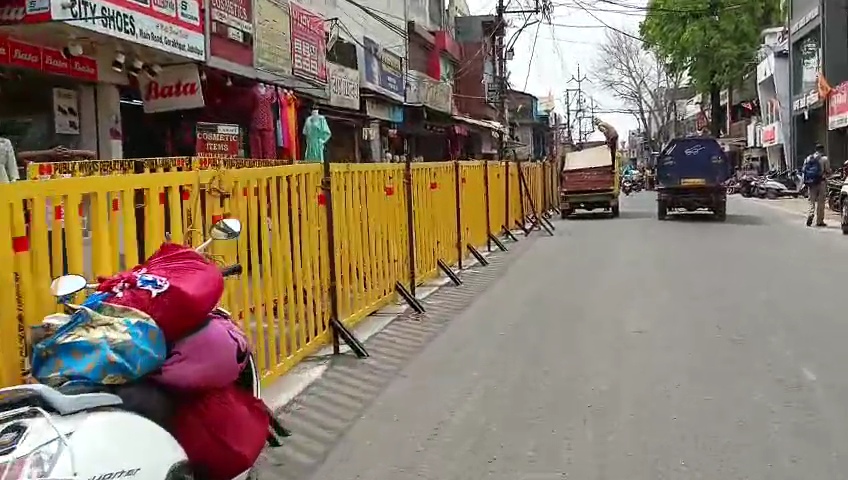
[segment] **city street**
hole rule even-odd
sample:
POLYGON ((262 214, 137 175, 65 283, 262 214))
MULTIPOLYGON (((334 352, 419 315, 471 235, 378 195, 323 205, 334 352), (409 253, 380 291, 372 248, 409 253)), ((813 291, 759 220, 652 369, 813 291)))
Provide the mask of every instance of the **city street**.
POLYGON ((657 222, 653 192, 645 192, 623 199, 621 219, 575 219, 558 223, 554 239, 537 233, 491 285, 402 368, 338 440, 318 467, 309 471, 313 479, 353 480, 550 479, 842 479, 848 466, 848 319, 843 311, 848 243, 831 219, 831 229, 804 228, 802 216, 735 196, 729 202, 727 223, 693 217, 657 222))

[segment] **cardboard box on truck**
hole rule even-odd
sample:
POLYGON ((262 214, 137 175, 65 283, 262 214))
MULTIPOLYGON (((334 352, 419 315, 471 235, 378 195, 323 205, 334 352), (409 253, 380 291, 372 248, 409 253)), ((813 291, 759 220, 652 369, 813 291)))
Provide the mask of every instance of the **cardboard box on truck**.
POLYGON ((599 146, 579 151, 570 152, 566 155, 561 176, 561 189, 566 193, 594 192, 604 190, 613 190, 615 186, 616 170, 608 146, 599 146))

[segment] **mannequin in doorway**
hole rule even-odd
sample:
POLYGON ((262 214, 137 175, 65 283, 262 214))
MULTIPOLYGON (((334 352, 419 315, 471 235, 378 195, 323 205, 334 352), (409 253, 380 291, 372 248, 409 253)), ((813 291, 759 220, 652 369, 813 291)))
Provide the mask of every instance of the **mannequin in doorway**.
POLYGON ((272 109, 276 99, 276 94, 273 88, 270 88, 264 84, 260 83, 252 88, 253 102, 253 107, 249 137, 251 157, 257 159, 277 159, 277 154, 274 118, 272 109))
POLYGON ((306 150, 304 156, 306 162, 324 162, 324 147, 331 137, 331 132, 325 117, 319 113, 318 108, 313 108, 310 115, 306 120, 303 130, 303 134, 306 138, 306 150))

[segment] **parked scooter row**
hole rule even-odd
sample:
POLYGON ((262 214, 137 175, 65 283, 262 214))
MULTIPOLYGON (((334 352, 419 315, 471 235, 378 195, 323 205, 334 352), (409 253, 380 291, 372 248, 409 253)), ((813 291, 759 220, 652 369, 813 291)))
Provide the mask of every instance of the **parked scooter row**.
POLYGON ((621 189, 623 193, 627 196, 634 192, 639 192, 643 190, 644 186, 644 181, 640 179, 634 179, 630 177, 625 177, 622 181, 621 185, 621 189))
POLYGON ((728 194, 738 193, 747 198, 753 197, 773 199, 789 196, 793 197, 806 196, 806 188, 803 182, 802 173, 798 170, 786 170, 781 172, 773 171, 763 175, 756 176, 747 174, 731 178, 725 184, 728 194))
MULTIPOLYGON (((0 389, 0 464, 6 480, 18 480, 34 478, 91 479, 130 477, 140 480, 180 480, 196 478, 199 473, 192 463, 182 444, 158 422, 137 411, 131 411, 110 381, 99 382, 69 381, 63 385, 27 384, 0 389)), ((67 275, 53 280, 51 291, 70 313, 87 308, 85 302, 80 306, 72 305, 69 300, 87 290, 103 290, 80 275, 67 275)), ((260 379, 253 354, 249 348, 242 369, 235 383, 236 389, 255 399, 260 398, 260 379)), ((214 240, 233 240, 239 236, 242 224, 236 219, 225 219, 212 226, 209 239, 195 250, 201 253, 214 240)), ((53 331, 44 338, 34 339, 31 343, 46 342, 77 318, 73 315, 54 314, 46 317, 42 327, 53 331)), ((279 438, 289 434, 271 415, 260 442, 278 446, 279 438)), ((241 265, 234 265, 220 269, 223 277, 241 274, 241 265)), ((217 307, 212 314, 231 322, 231 314, 217 307)), ((250 473, 249 469, 236 476, 228 474, 224 478, 245 479, 250 473)), ((241 454, 248 455, 248 448, 240 444, 241 454)), ((217 418, 219 426, 228 422, 228 418, 217 418)), ((201 477, 220 478, 213 473, 201 477)), ((238 429, 250 428, 244 425, 234 425, 238 429)), ((253 463, 256 458, 239 460, 253 463)), ((103 338, 101 344, 115 340, 103 338)), ((112 355, 107 345, 105 355, 112 355)), ((139 279, 137 288, 144 288, 139 279)), ((45 350, 35 352, 45 354, 45 350)))

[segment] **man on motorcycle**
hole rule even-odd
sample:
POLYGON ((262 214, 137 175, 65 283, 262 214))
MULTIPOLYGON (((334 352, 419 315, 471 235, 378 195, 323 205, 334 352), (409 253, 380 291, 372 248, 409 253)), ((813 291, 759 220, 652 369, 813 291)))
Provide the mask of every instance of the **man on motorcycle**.
POLYGON ((809 209, 806 221, 806 226, 812 226, 814 218, 816 221, 816 226, 826 226, 824 219, 826 195, 826 178, 832 172, 827 157, 824 155, 825 151, 824 146, 817 144, 815 148, 815 152, 806 158, 802 168, 804 177, 804 183, 807 187, 809 195, 809 209))

